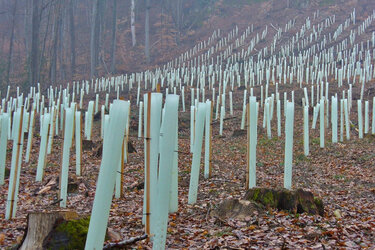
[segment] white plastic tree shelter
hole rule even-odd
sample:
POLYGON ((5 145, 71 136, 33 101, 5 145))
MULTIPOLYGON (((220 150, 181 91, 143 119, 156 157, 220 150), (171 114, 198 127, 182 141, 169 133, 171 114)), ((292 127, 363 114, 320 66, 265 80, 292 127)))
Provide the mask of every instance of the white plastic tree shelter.
POLYGON ((76 160, 76 174, 77 176, 81 176, 82 170, 81 166, 82 152, 82 138, 81 134, 82 122, 81 111, 76 111, 75 114, 75 140, 76 160))
POLYGON ((362 102, 359 98, 359 100, 357 100, 358 118, 358 124, 359 138, 362 139, 363 137, 363 126, 362 109, 362 102))
POLYGON ((159 174, 158 185, 157 204, 155 210, 156 216, 155 234, 153 246, 153 249, 165 249, 167 231, 168 215, 170 200, 170 194, 172 175, 173 163, 176 139, 176 134, 178 114, 178 107, 179 97, 176 95, 167 95, 164 110, 165 111, 164 115, 163 124, 161 129, 162 133, 160 140, 160 157, 159 174))
POLYGON ((172 175, 171 179, 170 198, 169 207, 169 211, 170 213, 174 213, 178 211, 178 152, 179 148, 178 143, 178 119, 176 119, 176 124, 177 122, 176 128, 175 147, 173 159, 172 175))
POLYGON ((332 96, 331 98, 332 100, 331 116, 332 130, 332 143, 337 143, 338 139, 338 135, 337 131, 338 127, 338 101, 337 97, 332 96))
POLYGON ((256 157, 257 135, 257 131, 258 111, 259 105, 256 101, 256 97, 255 96, 251 96, 249 97, 248 122, 248 153, 247 151, 248 157, 247 155, 248 161, 248 171, 247 169, 248 175, 248 189, 252 188, 256 186, 256 157))
POLYGON ((199 172, 201 157, 202 148, 203 140, 204 127, 206 115, 206 103, 199 103, 198 106, 196 123, 195 124, 195 138, 193 150, 193 155, 190 181, 188 197, 188 204, 192 204, 196 203, 197 197, 199 177, 199 172))
POLYGON ((304 117, 304 155, 307 156, 309 155, 309 106, 306 105, 302 108, 304 108, 303 119, 304 117))
POLYGON ((30 158, 30 153, 32 148, 33 134, 35 122, 35 105, 33 105, 33 108, 31 112, 29 126, 28 136, 27 143, 26 154, 25 158, 25 162, 28 163, 30 158))
POLYGON ((41 140, 40 145, 38 160, 37 171, 36 177, 36 181, 42 181, 43 177, 44 170, 46 162, 47 149, 47 145, 49 128, 50 124, 49 123, 50 118, 50 114, 46 112, 41 120, 42 122, 41 126, 42 126, 41 140))
POLYGON ((125 111, 129 109, 129 102, 120 100, 115 100, 110 112, 110 119, 108 128, 105 132, 105 137, 103 145, 103 155, 97 183, 97 185, 93 207, 90 220, 89 228, 86 241, 85 249, 102 249, 106 232, 110 208, 115 182, 116 171, 121 154, 122 144, 125 133, 125 129, 128 117, 125 111))
POLYGON ((325 142, 325 118, 324 103, 325 101, 323 97, 320 101, 320 119, 319 118, 320 126, 320 148, 324 148, 325 142))
POLYGON ((211 101, 207 100, 206 103, 206 108, 205 129, 205 148, 204 169, 204 178, 206 179, 210 177, 212 173, 211 172, 211 167, 212 147, 212 125, 211 127, 212 121, 212 110, 213 106, 211 101))
POLYGON ((0 133, 0 185, 3 185, 4 183, 5 168, 6 162, 7 138, 8 139, 9 119, 9 115, 6 113, 2 113, 4 114, 0 115, 0 124, 1 122, 0 128, 1 126, 0 133))
POLYGON ((161 122, 162 97, 162 93, 148 93, 144 95, 144 142, 145 148, 144 152, 145 160, 145 166, 144 211, 143 221, 145 221, 147 234, 154 234, 154 229, 155 213, 152 212, 155 210, 157 199, 157 176, 159 149, 160 126, 161 122))
POLYGON ((16 214, 18 197, 19 185, 20 172, 21 172, 23 137, 24 135, 22 126, 23 124, 23 117, 24 109, 22 105, 21 107, 16 109, 14 116, 14 128, 13 126, 15 132, 13 140, 12 156, 11 165, 11 170, 9 178, 9 183, 7 200, 6 209, 5 219, 10 220, 8 219, 14 218, 16 214))
POLYGON ((69 163, 70 155, 70 150, 72 143, 73 132, 74 126, 74 118, 75 114, 73 108, 67 108, 65 112, 65 116, 64 137, 63 147, 62 162, 60 176, 60 180, 59 199, 61 199, 60 203, 60 207, 66 207, 67 196, 68 178, 69 163))
POLYGON ((286 115, 285 128, 285 149, 284 170, 284 188, 289 189, 291 189, 292 185, 292 173, 293 151, 293 140, 294 118, 294 103, 292 102, 288 102, 287 105, 286 115))

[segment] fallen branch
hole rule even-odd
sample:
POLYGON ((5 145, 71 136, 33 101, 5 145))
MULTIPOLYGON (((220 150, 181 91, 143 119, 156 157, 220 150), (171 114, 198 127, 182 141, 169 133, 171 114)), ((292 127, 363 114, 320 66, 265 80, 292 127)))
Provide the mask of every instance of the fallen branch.
POLYGON ((146 234, 132 238, 116 243, 109 243, 104 246, 103 249, 110 249, 123 247, 127 245, 129 245, 141 240, 148 238, 148 235, 146 234))

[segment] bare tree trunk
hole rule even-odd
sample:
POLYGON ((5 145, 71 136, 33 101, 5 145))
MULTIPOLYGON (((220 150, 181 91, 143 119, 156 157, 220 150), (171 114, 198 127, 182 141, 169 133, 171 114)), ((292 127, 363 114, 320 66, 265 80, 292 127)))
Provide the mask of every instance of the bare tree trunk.
POLYGON ((117 0, 113 0, 113 4, 112 23, 112 37, 111 56, 111 73, 113 74, 115 73, 116 59, 116 54, 115 56, 116 48, 116 42, 117 24, 117 0))
POLYGON ((59 3, 56 3, 54 11, 55 21, 54 19, 53 32, 53 36, 52 53, 50 71, 50 81, 51 81, 53 85, 56 81, 57 62, 57 58, 59 35, 60 34, 59 30, 61 26, 60 23, 61 18, 60 7, 61 7, 59 3))
POLYGON ((42 69, 43 67, 43 59, 45 55, 45 51, 47 40, 47 36, 48 38, 50 24, 51 14, 51 10, 52 8, 50 4, 50 7, 48 9, 48 13, 46 29, 43 40, 42 47, 39 59, 39 69, 42 69))
POLYGON ((66 24, 65 19, 66 21, 66 7, 65 9, 66 4, 64 0, 60 0, 61 4, 60 3, 59 14, 59 33, 58 42, 59 52, 58 56, 59 60, 59 66, 60 78, 58 79, 65 81, 66 79, 66 66, 64 62, 64 44, 65 36, 66 24))
POLYGON ((24 30, 25 34, 24 39, 25 48, 27 61, 27 64, 29 64, 29 59, 30 47, 29 49, 30 43, 29 45, 30 39, 30 24, 29 26, 30 22, 30 0, 26 0, 24 15, 25 15, 24 22, 24 30))
POLYGON ((39 0, 33 0, 32 3, 32 31, 31 58, 30 62, 31 78, 31 84, 37 84, 39 79, 39 71, 38 67, 39 63, 38 59, 39 55, 39 30, 40 26, 39 7, 39 0))
POLYGON ((181 24, 182 20, 181 20, 182 4, 182 0, 177 0, 177 6, 176 10, 177 14, 177 37, 176 42, 178 46, 180 43, 181 24))
POLYGON ((149 36, 149 14, 150 4, 150 0, 146 0, 146 9, 145 26, 145 51, 146 61, 148 65, 150 62, 150 53, 149 36))
POLYGON ((75 32, 74 13, 74 0, 70 0, 69 12, 69 16, 70 34, 70 50, 71 68, 71 79, 74 79, 75 71, 76 67, 76 63, 75 40, 75 32))
POLYGON ((14 5, 12 16, 12 27, 10 41, 9 48, 8 63, 7 68, 6 81, 9 85, 10 72, 12 59, 13 49, 14 39, 15 19, 16 21, 15 16, 16 13, 18 0, 15 0, 14 5))
POLYGON ((99 30, 99 19, 98 10, 99 0, 94 0, 93 3, 93 8, 92 19, 91 28, 90 49, 91 64, 90 71, 90 78, 94 78, 96 75, 96 70, 98 58, 98 54, 97 47, 98 41, 97 41, 99 30))
POLYGON ((132 41, 132 45, 133 47, 136 46, 136 38, 135 21, 135 0, 131 0, 131 27, 132 41))

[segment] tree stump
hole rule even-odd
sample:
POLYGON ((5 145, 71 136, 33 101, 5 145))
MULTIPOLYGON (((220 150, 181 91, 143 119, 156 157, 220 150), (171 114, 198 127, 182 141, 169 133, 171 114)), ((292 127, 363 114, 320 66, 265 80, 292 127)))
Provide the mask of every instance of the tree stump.
POLYGON ((295 190, 279 189, 258 188, 254 188, 247 191, 244 197, 245 200, 251 200, 259 203, 267 207, 274 208, 279 210, 283 210, 294 213, 304 213, 324 215, 324 207, 322 201, 314 196, 311 192, 300 189, 295 190))
POLYGON ((211 215, 222 220, 231 218, 232 219, 243 220, 247 218, 252 217, 257 214, 259 215, 271 208, 274 209, 283 210, 292 213, 304 213, 324 215, 324 207, 322 201, 318 198, 317 198, 310 192, 300 189, 293 191, 285 189, 254 188, 247 191, 243 199, 227 199, 220 203, 211 213, 211 215))
POLYGON ((35 250, 44 249, 43 243, 54 227, 57 221, 60 220, 66 221, 69 220, 77 219, 78 217, 77 213, 70 211, 56 211, 54 212, 34 212, 28 214, 27 223, 27 232, 21 244, 20 250, 35 250))

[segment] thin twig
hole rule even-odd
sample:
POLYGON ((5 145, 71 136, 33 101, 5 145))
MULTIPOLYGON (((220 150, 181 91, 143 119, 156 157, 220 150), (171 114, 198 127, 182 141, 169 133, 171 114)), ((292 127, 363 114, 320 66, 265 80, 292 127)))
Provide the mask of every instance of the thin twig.
POLYGON ((147 236, 149 235, 145 234, 140 236, 135 237, 125 240, 122 241, 117 243, 109 243, 104 246, 103 249, 107 249, 120 248, 125 246, 128 245, 132 244, 138 241, 143 240, 149 237, 147 236))

